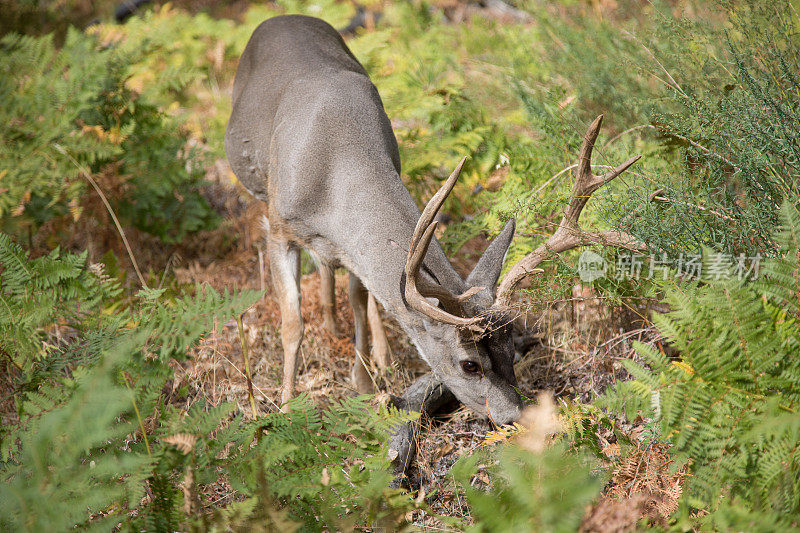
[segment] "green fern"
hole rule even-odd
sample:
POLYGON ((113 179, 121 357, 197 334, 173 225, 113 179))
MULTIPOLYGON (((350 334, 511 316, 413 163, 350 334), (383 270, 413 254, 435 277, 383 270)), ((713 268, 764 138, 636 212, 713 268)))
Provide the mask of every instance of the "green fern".
POLYGON ((348 530, 359 525, 403 530, 407 511, 418 507, 410 496, 388 488, 391 476, 385 441, 391 429, 414 416, 388 407, 371 408, 366 397, 344 399, 322 410, 304 396, 292 400, 289 413, 275 413, 246 422, 232 405, 208 406, 198 402, 186 413, 164 403, 163 388, 173 375, 172 362, 185 360, 200 337, 256 301, 259 292, 220 293, 207 286, 197 286, 191 295, 174 297, 161 290, 146 290, 116 303, 105 298, 120 298, 120 285, 86 266, 85 254, 52 254, 35 260, 5 235, 0 234, 0 297, 6 309, 0 324, 3 354, 20 367, 16 395, 18 423, 2 430, 3 484, 0 488, 0 526, 5 530, 49 531, 83 527, 113 528, 124 522, 133 530, 171 531, 240 525, 245 529, 268 523, 285 527, 302 524, 306 530, 348 530), (198 488, 226 478, 243 502, 224 512, 206 512, 198 488), (55 342, 49 332, 57 324, 65 333, 55 342), (119 304, 116 317, 106 313, 107 306, 119 304))
MULTIPOLYGON (((15 397, 19 422, 15 426, 3 428, 2 441, 4 483, 0 492, 0 523, 5 530, 65 530, 82 523, 118 523, 122 510, 138 506, 148 478, 155 491, 167 479, 158 449, 153 450, 145 440, 126 445, 126 436, 139 431, 141 416, 150 416, 167 380, 172 377, 169 360, 187 358, 189 348, 217 322, 238 313, 256 300, 259 293, 221 294, 208 288, 172 301, 151 292, 133 300, 114 316, 103 312, 120 297, 120 285, 86 266, 86 254, 61 254, 57 251, 35 260, 6 236, 0 233, 0 300, 5 312, 0 318, 0 347, 4 356, 17 367, 15 397), (53 328, 59 328, 60 335, 54 339, 53 328)), ((176 522, 163 514, 165 527, 176 522)))
POLYGON ((313 405, 307 397, 301 395, 291 401, 289 414, 276 413, 251 423, 250 428, 256 428, 257 444, 250 448, 252 436, 248 436, 226 464, 231 482, 245 495, 257 495, 264 483, 272 496, 285 504, 293 519, 303 523, 306 530, 319 531, 326 528, 349 529, 356 526, 381 525, 389 529, 402 529, 406 512, 415 506, 410 498, 387 486, 392 478, 385 446, 389 431, 398 424, 409 421, 413 416, 382 406, 376 412, 369 408, 365 397, 349 398, 333 404, 323 411, 313 405))
MULTIPOLYGON (((46 256, 31 260, 26 252, 7 235, 0 233, 0 331, 0 349, 20 370, 36 373, 47 367, 63 368, 64 352, 78 346, 78 342, 64 344, 53 332, 46 334, 45 327, 51 325, 62 330, 67 337, 84 323, 97 323, 98 312, 104 306, 119 298, 121 290, 118 284, 95 274, 85 267, 86 254, 61 254, 57 249, 46 256)), ((103 327, 114 329, 126 318, 122 315, 113 320, 106 321, 103 327)))
POLYGON ((800 362, 797 357, 800 338, 797 301, 800 297, 798 239, 800 220, 796 206, 786 203, 782 209, 783 228, 774 237, 781 246, 780 256, 766 261, 761 279, 751 285, 731 280, 703 286, 685 285, 670 291, 667 298, 674 311, 653 320, 682 357, 679 365, 655 348, 638 344, 637 350, 646 358, 649 368, 625 361, 636 381, 618 384, 600 403, 612 409, 638 410, 657 419, 664 437, 671 441, 683 462, 689 463, 692 475, 687 480, 690 497, 684 501, 684 513, 697 506, 712 512, 702 520, 717 527, 750 529, 754 522, 743 515, 729 512, 736 504, 787 528, 800 511, 800 416, 800 362))
MULTIPOLYGON (((52 36, 34 37, 11 34, 0 38, 0 92, 5 96, 0 111, 0 172, 4 185, 0 201, 0 230, 21 234, 37 230, 42 224, 56 217, 80 217, 86 204, 86 174, 112 174, 118 177, 104 184, 113 207, 123 222, 153 234, 168 242, 179 241, 189 232, 212 227, 217 219, 200 191, 202 175, 199 154, 186 150, 187 136, 155 100, 128 88, 130 62, 158 51, 140 42, 137 47, 101 46, 96 37, 70 29, 62 48, 56 49, 52 36)), ((163 84, 150 84, 164 92, 163 84)))

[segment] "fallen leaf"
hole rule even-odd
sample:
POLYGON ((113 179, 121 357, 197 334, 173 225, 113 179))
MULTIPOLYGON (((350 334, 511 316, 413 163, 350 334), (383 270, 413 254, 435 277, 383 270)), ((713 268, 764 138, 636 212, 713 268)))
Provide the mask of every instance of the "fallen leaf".
POLYGON ((454 446, 450 443, 446 443, 438 448, 438 449, 434 455, 434 460, 438 460, 448 454, 454 450, 454 446))

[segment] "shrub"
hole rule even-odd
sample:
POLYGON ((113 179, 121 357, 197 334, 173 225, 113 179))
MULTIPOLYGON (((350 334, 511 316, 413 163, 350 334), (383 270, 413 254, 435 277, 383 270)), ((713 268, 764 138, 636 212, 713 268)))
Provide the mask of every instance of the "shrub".
POLYGON ((88 175, 97 178, 124 224, 135 226, 168 242, 178 242, 189 232, 211 227, 218 220, 201 193, 202 165, 196 154, 187 148, 187 135, 180 132, 180 125, 147 99, 127 87, 128 65, 136 56, 135 50, 123 52, 113 47, 102 47, 95 38, 72 29, 68 32, 63 48, 55 49, 52 37, 28 37, 11 34, 1 39, 0 89, 6 97, 0 111, 0 172, 4 191, 0 198, 0 219, 5 230, 19 234, 36 229, 50 218, 67 214, 77 218, 81 216, 88 175))
POLYGON ((663 437, 673 444, 678 458, 691 469, 682 509, 686 523, 703 524, 716 530, 776 530, 796 527, 800 506, 800 420, 797 413, 800 402, 800 363, 796 355, 800 349, 800 308, 798 304, 800 293, 800 214, 795 206, 786 203, 782 212, 783 228, 775 237, 781 246, 781 256, 766 260, 760 281, 747 285, 734 279, 705 285, 687 284, 668 290, 667 299, 674 311, 653 317, 655 324, 682 356, 679 361, 656 349, 639 345, 637 350, 648 359, 649 369, 626 360, 625 364, 636 380, 619 384, 602 399, 602 405, 612 410, 627 412, 630 418, 639 413, 655 418, 663 437), (694 509, 705 509, 708 515, 690 515, 694 509))
MULTIPOLYGON (((636 18, 612 11, 601 17, 585 9, 549 6, 537 8, 536 13, 543 26, 544 56, 549 66, 544 72, 559 72, 541 88, 530 89, 530 82, 521 86, 526 108, 541 109, 553 101, 547 94, 567 94, 584 122, 600 111, 607 112, 618 131, 626 134, 616 142, 631 144, 638 137, 636 149, 645 151, 645 165, 627 179, 625 189, 612 192, 601 215, 613 225, 627 224, 630 232, 676 261, 681 253, 697 253, 704 245, 731 254, 769 252, 774 246, 771 237, 783 200, 797 201, 799 195, 797 163, 800 150, 795 132, 800 122, 797 27, 797 16, 789 1, 689 2, 679 11, 665 2, 654 2, 636 11, 636 18), (654 202, 648 198, 660 190, 654 202)), ((518 71, 517 78, 525 83, 524 71, 518 71)))

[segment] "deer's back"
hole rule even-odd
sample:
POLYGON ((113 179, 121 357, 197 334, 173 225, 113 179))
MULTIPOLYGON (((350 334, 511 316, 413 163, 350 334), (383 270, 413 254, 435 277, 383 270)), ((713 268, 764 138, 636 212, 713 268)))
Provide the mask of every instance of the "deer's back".
POLYGON ((282 194, 299 209, 303 200, 301 190, 316 190, 316 195, 308 200, 318 205, 326 200, 319 196, 320 189, 330 189, 337 177, 333 170, 346 166, 349 157, 363 162, 369 158, 387 161, 399 172, 399 159, 396 142, 379 97, 366 72, 346 46, 338 32, 323 20, 299 15, 289 15, 268 19, 255 30, 241 58, 234 83, 232 112, 226 132, 226 151, 233 170, 244 186, 257 197, 265 201, 273 200, 290 209, 285 201, 277 202, 276 194, 282 194))

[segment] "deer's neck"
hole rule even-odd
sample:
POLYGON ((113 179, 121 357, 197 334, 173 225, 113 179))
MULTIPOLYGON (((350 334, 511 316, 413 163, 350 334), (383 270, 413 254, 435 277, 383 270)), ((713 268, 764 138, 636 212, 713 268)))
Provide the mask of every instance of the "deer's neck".
MULTIPOLYGON (((418 312, 407 309, 402 296, 402 282, 408 249, 420 212, 397 172, 392 170, 379 173, 362 172, 357 184, 349 185, 352 178, 341 177, 335 185, 330 188, 331 194, 339 196, 333 201, 338 207, 334 216, 336 223, 329 226, 325 236, 338 260, 363 281, 366 287, 397 320, 410 335, 422 328, 422 319, 418 312)), ((441 285, 456 295, 465 290, 464 282, 450 264, 438 242, 434 240, 429 249, 424 264, 425 269, 441 285)))

